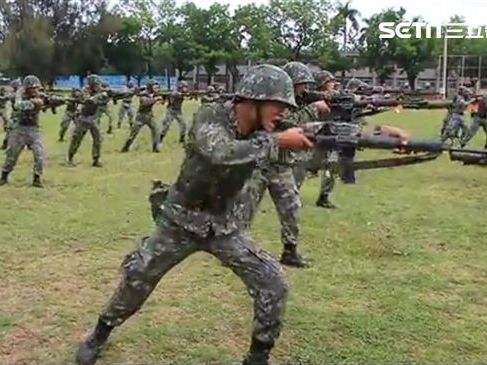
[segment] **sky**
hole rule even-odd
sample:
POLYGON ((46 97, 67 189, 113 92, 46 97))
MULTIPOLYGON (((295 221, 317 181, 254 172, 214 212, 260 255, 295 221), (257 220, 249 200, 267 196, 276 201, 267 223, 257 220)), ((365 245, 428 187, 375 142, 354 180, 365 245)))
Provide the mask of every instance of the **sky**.
MULTIPOLYGON (((487 20, 485 15, 487 14, 487 0, 445 0, 441 1, 433 0, 351 0, 352 6, 360 11, 361 15, 365 18, 384 9, 389 7, 398 8, 402 6, 406 9, 408 17, 421 16, 430 23, 435 24, 439 24, 447 22, 451 15, 463 15, 467 23, 473 26, 483 25, 487 25, 487 20)), ((241 5, 251 3, 264 4, 268 2, 267 0, 221 0, 217 2, 231 4, 231 9, 241 5)), ((212 4, 216 0, 191 0, 197 5, 201 7, 206 7, 212 4)), ((186 0, 178 0, 178 3, 184 3, 186 0)))

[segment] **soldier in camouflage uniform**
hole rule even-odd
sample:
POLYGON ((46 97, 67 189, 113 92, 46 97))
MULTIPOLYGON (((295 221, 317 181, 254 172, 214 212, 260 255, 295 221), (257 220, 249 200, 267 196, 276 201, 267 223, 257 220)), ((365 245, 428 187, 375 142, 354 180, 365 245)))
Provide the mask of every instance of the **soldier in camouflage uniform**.
MULTIPOLYGON (((252 218, 266 190, 268 190, 276 208, 281 225, 281 240, 284 249, 281 258, 281 263, 289 266, 302 268, 308 266, 297 252, 299 229, 299 211, 301 204, 293 172, 293 167, 295 163, 295 156, 289 151, 282 150, 279 154, 278 158, 269 165, 255 171, 251 179, 246 186, 246 191, 250 201, 248 219, 252 218)), ((301 123, 317 120, 319 116, 317 111, 313 105, 306 105, 300 100, 310 83, 314 83, 313 75, 306 65, 298 62, 291 62, 282 67, 293 81, 295 95, 299 108, 286 117, 278 128, 283 129, 297 126, 301 123)))
POLYGON ((10 125, 10 122, 8 118, 7 111, 7 105, 10 99, 10 97, 7 93, 5 88, 1 86, 0 91, 0 117, 3 128, 5 135, 4 140, 5 148, 6 150, 7 144, 7 137, 10 125))
POLYGON ((127 92, 129 92, 126 97, 122 98, 122 104, 119 110, 118 124, 118 128, 121 128, 122 123, 126 115, 128 117, 129 125, 131 129, 133 126, 134 112, 132 104, 134 95, 136 94, 136 90, 135 86, 133 82, 127 82, 127 92))
POLYGON ((462 141, 466 140, 469 134, 468 129, 465 123, 464 116, 467 107, 471 104, 472 100, 470 100, 472 94, 469 89, 464 86, 461 86, 458 91, 457 95, 453 99, 448 113, 443 122, 443 125, 441 133, 441 140, 444 142, 450 139, 458 138, 462 141), (462 135, 458 135, 460 131, 462 135))
POLYGON ((77 112, 78 104, 77 100, 79 100, 81 96, 81 89, 77 88, 73 88, 71 92, 71 96, 70 100, 68 100, 63 118, 61 122, 59 134, 59 142, 64 141, 64 138, 67 131, 71 122, 75 123, 76 116, 77 112))
POLYGON ((291 80, 280 68, 268 65, 252 67, 243 78, 235 99, 227 104, 215 103, 202 106, 197 114, 189 136, 185 159, 176 182, 169 190, 165 201, 158 212, 156 228, 150 237, 144 239, 140 248, 125 257, 122 266, 123 275, 117 290, 101 313, 96 327, 90 336, 80 345, 76 358, 77 365, 93 365, 114 327, 118 326, 139 310, 161 279, 174 267, 195 252, 204 251, 213 255, 240 277, 254 301, 254 318, 251 345, 243 365, 268 365, 270 352, 280 334, 287 295, 287 287, 284 281, 280 265, 268 254, 257 246, 241 229, 243 224, 240 207, 235 204, 244 184, 256 166, 264 166, 277 155, 279 147, 294 149, 309 148, 310 144, 299 128, 294 128, 281 133, 271 134, 288 107, 294 107, 295 103, 291 80))
POLYGON ((113 119, 111 111, 109 105, 110 99, 109 95, 110 87, 108 83, 104 82, 101 86, 104 92, 103 96, 100 99, 100 104, 97 110, 97 122, 100 127, 101 125, 101 120, 104 114, 108 119, 108 125, 107 134, 112 134, 113 130, 113 119))
MULTIPOLYGON (((41 177, 43 172, 44 158, 44 149, 39 126, 39 113, 44 106, 44 100, 39 97, 40 80, 36 76, 30 75, 25 77, 22 83, 22 89, 17 90, 15 100, 16 122, 10 133, 8 147, 6 153, 6 159, 2 169, 0 181, 0 185, 7 184, 9 175, 16 165, 19 156, 23 149, 29 144, 34 156, 33 181, 33 187, 43 187, 41 177)), ((59 98, 52 96, 49 101, 59 105, 64 102, 64 98, 59 98)))
POLYGON ((7 149, 10 130, 12 129, 15 123, 16 119, 17 113, 15 109, 15 97, 18 90, 21 87, 22 83, 20 79, 16 79, 11 81, 10 86, 12 88, 12 92, 8 94, 8 100, 10 101, 11 109, 11 113, 9 122, 5 130, 5 136, 2 145, 1 149, 3 150, 7 149))
POLYGON ((134 141, 143 126, 147 126, 151 130, 152 144, 152 152, 159 152, 158 144, 159 135, 154 120, 153 107, 155 103, 162 101, 162 96, 156 96, 156 83, 151 80, 147 82, 145 91, 138 96, 140 96, 139 109, 137 114, 135 123, 132 127, 128 139, 120 152, 128 152, 131 145, 134 141))
POLYGON ((96 74, 92 74, 87 77, 87 86, 83 89, 80 101, 81 106, 75 127, 72 136, 68 152, 68 162, 70 165, 74 165, 73 159, 78 150, 85 135, 89 131, 92 137, 92 154, 93 162, 92 166, 97 167, 102 167, 100 161, 102 138, 98 122, 98 109, 105 101, 108 96, 106 92, 101 89, 100 83, 100 79, 96 74))
POLYGON ((179 143, 184 144, 186 135, 187 125, 182 113, 182 106, 184 99, 184 94, 187 93, 188 89, 187 83, 183 81, 180 81, 177 87, 177 91, 171 92, 168 97, 168 104, 166 114, 162 122, 162 125, 160 137, 160 143, 162 143, 165 136, 170 127, 171 124, 174 119, 178 122, 180 130, 180 134, 179 143))
POLYGON ((471 125, 469 131, 461 141, 462 147, 469 143, 470 140, 475 136, 481 126, 486 136, 486 141, 483 149, 487 149, 487 96, 483 95, 478 102, 478 110, 472 114, 473 120, 471 125))
MULTIPOLYGON (((316 203, 317 206, 329 209, 333 209, 337 207, 330 201, 330 195, 334 189, 336 177, 338 173, 338 151, 322 151, 316 150, 315 153, 318 154, 318 158, 322 172, 321 179, 320 191, 318 199, 316 203)), ((335 89, 335 78, 332 73, 325 71, 320 71, 316 78, 318 91, 322 92, 325 97, 330 97, 337 92, 335 89)))

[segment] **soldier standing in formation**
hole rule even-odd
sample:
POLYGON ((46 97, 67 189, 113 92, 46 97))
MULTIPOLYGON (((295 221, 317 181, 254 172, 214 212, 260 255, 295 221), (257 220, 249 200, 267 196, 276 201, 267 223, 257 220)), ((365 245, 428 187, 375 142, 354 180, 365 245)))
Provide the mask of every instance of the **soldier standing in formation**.
POLYGON ((458 138, 461 142, 467 139, 469 134, 468 129, 465 123, 464 116, 467 107, 471 104, 472 100, 470 100, 471 94, 470 90, 466 86, 461 86, 458 91, 457 95, 453 99, 448 113, 443 122, 443 125, 441 133, 441 140, 444 142, 450 139, 458 138))
POLYGON ((187 125, 182 113, 182 106, 184 99, 184 94, 188 92, 188 87, 186 82, 180 81, 178 84, 176 91, 170 93, 168 97, 168 104, 166 114, 162 121, 162 126, 160 136, 160 143, 162 143, 168 130, 169 130, 171 124, 174 119, 178 122, 180 133, 179 143, 184 144, 186 135, 187 125))
MULTIPOLYGON (((10 133, 8 147, 6 153, 6 159, 2 169, 0 181, 0 185, 4 185, 8 183, 8 176, 13 170, 17 162, 19 155, 26 146, 30 146, 34 156, 33 183, 33 187, 43 187, 41 177, 43 172, 44 158, 44 149, 39 126, 39 113, 44 106, 44 100, 39 96, 40 81, 36 76, 30 75, 25 77, 22 83, 22 88, 16 92, 15 103, 15 109, 17 113, 16 122, 10 133)), ((49 102, 55 104, 60 104, 64 103, 64 98, 51 96, 49 102)))
POLYGON ((166 199, 160 210, 155 229, 151 236, 143 241, 139 249, 126 256, 122 265, 123 275, 117 290, 99 317, 96 327, 90 336, 79 347, 76 358, 78 365, 93 365, 114 327, 119 326, 140 309, 160 280, 175 266, 195 252, 204 251, 213 255, 242 279, 254 301, 254 319, 250 348, 243 365, 268 365, 270 353, 281 331, 287 294, 287 289, 280 265, 241 231, 244 223, 236 201, 245 183, 256 166, 264 166, 277 156, 279 148, 300 150, 311 147, 311 142, 307 140, 301 128, 292 128, 280 133, 271 133, 278 125, 289 107, 296 107, 292 82, 287 74, 277 67, 268 65, 252 67, 243 78, 233 101, 225 104, 215 103, 202 106, 196 116, 190 135, 185 158, 176 183, 170 188, 166 199))
POLYGON ((0 91, 0 117, 4 132, 5 132, 4 140, 3 144, 2 149, 6 149, 7 148, 8 140, 8 135, 10 127, 10 122, 7 113, 7 105, 10 99, 10 97, 7 93, 5 88, 1 86, 0 91))
POLYGON ((134 113, 132 102, 137 90, 133 82, 127 82, 127 94, 122 100, 122 104, 119 110, 118 123, 118 128, 121 128, 121 126, 126 115, 128 117, 129 125, 131 129, 133 127, 134 113))
POLYGON ((87 77, 87 85, 83 90, 80 100, 81 107, 79 112, 79 116, 73 132, 68 152, 68 162, 70 165, 74 165, 73 159, 78 150, 85 135, 89 131, 92 137, 92 155, 93 161, 92 166, 97 167, 101 167, 100 159, 101 151, 102 138, 98 122, 98 109, 105 101, 108 96, 107 93, 102 90, 100 84, 100 79, 96 74, 92 74, 87 77))
POLYGON ((71 92, 70 98, 67 102, 65 112, 63 118, 61 122, 59 134, 59 142, 63 142, 66 133, 71 123, 76 123, 76 117, 78 105, 78 100, 80 99, 82 94, 81 89, 77 88, 73 88, 71 92))
POLYGON ((113 130, 113 119, 111 111, 109 106, 110 98, 109 94, 110 92, 110 87, 108 83, 104 82, 101 85, 104 94, 100 98, 100 103, 97 112, 97 122, 100 127, 101 125, 101 120, 104 114, 108 119, 108 125, 107 134, 112 134, 113 130))
POLYGON ((139 95, 140 99, 139 104, 139 108, 135 122, 132 126, 129 136, 122 149, 121 152, 128 152, 132 143, 133 143, 137 136, 143 126, 147 126, 151 130, 152 144, 152 152, 159 153, 159 137, 156 124, 154 120, 153 107, 155 103, 162 101, 162 96, 156 96, 156 84, 153 80, 149 80, 146 85, 145 91, 141 92, 139 95))
POLYGON ((487 149, 487 96, 485 95, 478 100, 478 110, 472 114, 473 120, 469 130, 465 137, 462 141, 462 147, 469 143, 472 138, 476 135, 481 126, 486 137, 486 141, 483 149, 487 149))

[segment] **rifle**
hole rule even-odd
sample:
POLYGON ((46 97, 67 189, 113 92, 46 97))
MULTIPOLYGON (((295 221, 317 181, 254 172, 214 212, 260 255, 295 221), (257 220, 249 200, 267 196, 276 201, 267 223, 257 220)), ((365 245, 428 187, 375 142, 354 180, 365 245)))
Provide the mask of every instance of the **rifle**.
POLYGON ((61 105, 65 104, 67 99, 61 96, 55 94, 41 93, 37 96, 43 100, 44 105, 41 110, 44 112, 48 109, 50 109, 53 114, 57 114, 57 107, 61 106, 61 105))

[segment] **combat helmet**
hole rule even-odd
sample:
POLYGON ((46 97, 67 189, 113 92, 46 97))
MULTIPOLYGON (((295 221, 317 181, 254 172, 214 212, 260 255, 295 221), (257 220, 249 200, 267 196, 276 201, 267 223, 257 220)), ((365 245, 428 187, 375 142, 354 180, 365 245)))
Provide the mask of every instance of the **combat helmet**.
POLYGON ((225 92, 225 88, 223 86, 219 86, 217 90, 218 94, 219 92, 220 94, 225 92))
POLYGON ((179 88, 188 87, 188 85, 186 81, 179 81, 177 87, 179 88))
POLYGON ((23 88, 27 89, 28 88, 37 88, 42 86, 40 81, 38 77, 33 75, 27 75, 23 80, 22 84, 23 88))
POLYGON ((314 83, 315 81, 313 75, 311 71, 307 66, 300 62, 289 62, 283 66, 283 70, 290 76, 292 80, 294 85, 301 84, 314 83))
POLYGON ((469 96, 473 94, 473 92, 467 87, 462 85, 462 86, 459 87, 458 92, 460 94, 468 97, 469 96))
POLYGON ((334 76, 331 72, 324 70, 317 73, 315 78, 317 83, 317 87, 320 88, 328 82, 331 81, 335 81, 335 77, 334 76))
POLYGON ((15 88, 19 88, 22 84, 21 80, 19 79, 21 78, 19 78, 12 80, 10 83, 10 87, 11 87, 15 89, 15 88))
POLYGON ((368 87, 368 85, 364 82, 356 78, 351 78, 346 85, 345 89, 350 91, 354 91, 360 88, 364 87, 368 87))
POLYGON ((207 88, 207 90, 210 94, 211 93, 215 92, 215 87, 211 85, 210 84, 207 88))
POLYGON ((235 95, 237 99, 245 99, 259 101, 274 101, 282 103, 292 107, 297 107, 295 100, 293 83, 289 75, 277 66, 265 64, 251 67, 243 77, 239 85, 238 90, 235 95))
POLYGON ((101 80, 99 76, 95 74, 91 74, 87 76, 87 83, 90 84, 100 84, 101 82, 101 80))

